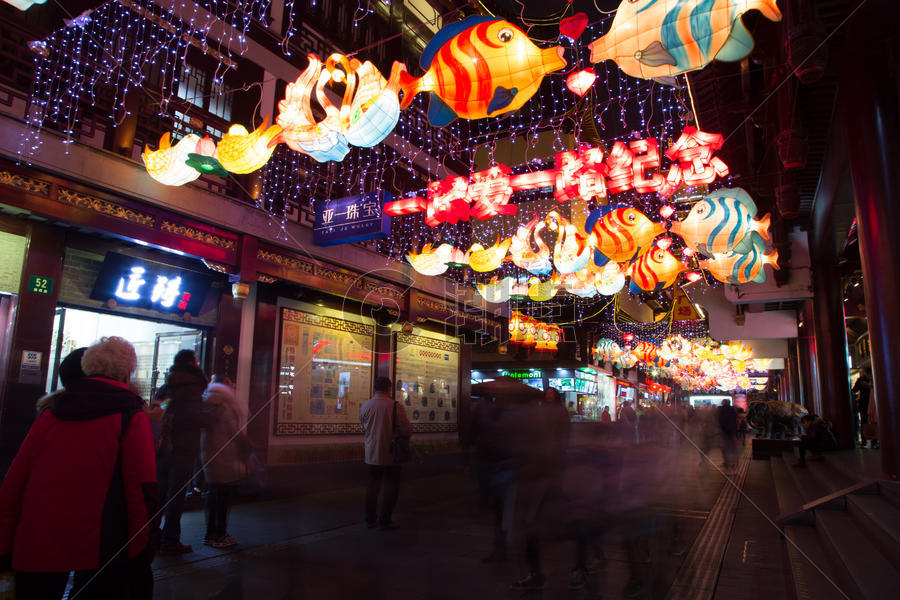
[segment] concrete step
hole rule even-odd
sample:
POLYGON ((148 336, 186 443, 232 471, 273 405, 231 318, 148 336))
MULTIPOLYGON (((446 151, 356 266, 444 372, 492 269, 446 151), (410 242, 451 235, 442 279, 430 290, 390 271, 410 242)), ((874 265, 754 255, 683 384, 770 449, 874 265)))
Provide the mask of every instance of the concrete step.
POLYGON ((879 550, 891 564, 894 568, 900 570, 900 510, 889 502, 883 497, 879 495, 849 494, 846 499, 847 512, 853 517, 864 534, 879 550))
POLYGON ((878 481, 880 495, 897 509, 900 509, 900 483, 889 481, 878 481))
POLYGON ((829 559, 824 552, 821 541, 814 528, 801 525, 789 525, 784 527, 788 554, 796 600, 847 600, 849 595, 842 590, 846 586, 840 581, 830 582, 824 574, 833 579, 834 570, 829 559))
POLYGON ((900 573, 887 559, 860 528, 852 516, 845 511, 839 511, 822 509, 815 512, 816 528, 834 564, 839 566, 840 575, 851 597, 855 600, 886 600, 897 597, 900 586, 900 573))
POLYGON ((797 488, 792 476, 788 471, 791 467, 787 466, 781 456, 773 456, 769 459, 775 489, 777 497, 779 512, 780 515, 786 515, 798 512, 805 502, 797 488))
MULTIPOLYGON (((792 478, 798 491, 803 499, 804 503, 812 502, 824 496, 828 495, 833 491, 832 486, 825 484, 821 476, 817 476, 810 472, 810 462, 807 461, 807 468, 798 468, 792 467, 796 460, 793 454, 783 453, 782 459, 792 478)), ((814 463, 818 468, 819 464, 814 463)))

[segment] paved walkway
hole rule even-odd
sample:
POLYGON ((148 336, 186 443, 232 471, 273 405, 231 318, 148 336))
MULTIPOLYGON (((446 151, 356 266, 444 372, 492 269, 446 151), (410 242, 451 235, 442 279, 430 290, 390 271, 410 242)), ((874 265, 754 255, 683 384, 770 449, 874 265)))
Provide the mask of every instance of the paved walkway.
MULTIPOLYGON (((572 592, 567 587, 575 553, 571 540, 542 545, 542 558, 547 584, 543 592, 512 592, 508 585, 528 571, 519 551, 499 565, 483 565, 479 559, 491 550, 491 517, 479 507, 475 486, 460 469, 404 482, 395 518, 401 529, 386 532, 366 529, 361 521, 363 488, 346 488, 281 500, 249 503, 235 506, 230 517, 230 533, 242 544, 226 552, 203 546, 204 518, 201 510, 188 511, 183 518, 184 542, 193 545, 195 552, 179 557, 158 557, 154 564, 156 582, 155 599, 285 599, 322 598, 373 599, 548 598, 622 598, 630 567, 618 540, 606 542, 607 567, 593 576, 587 588, 572 592)), ((726 512, 714 521, 723 523, 714 534, 720 537, 733 511, 723 491, 724 476, 712 468, 699 468, 697 452, 683 446, 666 488, 672 501, 661 510, 677 519, 684 539, 694 547, 699 532, 706 526, 705 537, 713 537, 707 516, 726 512)), ((718 562, 684 563, 698 553, 670 556, 667 545, 660 541, 651 545, 653 583, 645 598, 666 598, 683 565, 701 579, 717 578, 706 569, 718 571, 718 562)), ((520 536, 514 534, 512 549, 523 547, 520 536)), ((305 491, 315 487, 308 482, 297 482, 305 491)), ((747 456, 741 464, 746 471, 747 456)))

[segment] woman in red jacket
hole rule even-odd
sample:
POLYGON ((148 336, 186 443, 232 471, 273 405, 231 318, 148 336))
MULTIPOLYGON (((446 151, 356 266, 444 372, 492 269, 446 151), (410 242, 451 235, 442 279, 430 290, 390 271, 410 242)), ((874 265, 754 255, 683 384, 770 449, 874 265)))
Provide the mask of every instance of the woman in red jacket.
POLYGON ((62 598, 70 571, 75 571, 72 595, 87 599, 151 599, 153 582, 150 567, 158 531, 158 495, 155 471, 155 447, 142 399, 128 386, 137 362, 133 346, 121 337, 107 337, 88 349, 81 360, 85 378, 75 381, 53 398, 48 409, 39 415, 13 461, 0 490, 0 556, 11 557, 19 600, 62 598))

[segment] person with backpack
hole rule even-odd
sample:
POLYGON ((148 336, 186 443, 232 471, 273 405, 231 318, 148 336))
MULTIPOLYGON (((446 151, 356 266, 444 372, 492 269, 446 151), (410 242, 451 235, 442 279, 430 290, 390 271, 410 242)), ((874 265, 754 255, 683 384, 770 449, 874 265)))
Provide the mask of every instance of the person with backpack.
POLYGON ((151 563, 158 541, 158 493, 153 439, 143 401, 128 385, 138 362, 133 346, 122 337, 105 337, 85 351, 80 363, 85 377, 66 382, 66 388, 51 397, 48 408, 39 414, 13 461, 0 490, 0 562, 10 563, 14 571, 17 598, 63 598, 71 570, 75 578, 69 597, 150 600, 153 589, 151 563))
POLYGON ((163 418, 157 454, 158 464, 158 477, 163 501, 164 517, 160 555, 176 555, 192 552, 192 547, 180 541, 180 521, 184 508, 186 491, 191 488, 195 463, 199 457, 201 430, 204 425, 203 393, 208 384, 206 376, 200 368, 195 352, 191 350, 181 350, 176 354, 164 384, 157 393, 157 398, 169 400, 163 418))

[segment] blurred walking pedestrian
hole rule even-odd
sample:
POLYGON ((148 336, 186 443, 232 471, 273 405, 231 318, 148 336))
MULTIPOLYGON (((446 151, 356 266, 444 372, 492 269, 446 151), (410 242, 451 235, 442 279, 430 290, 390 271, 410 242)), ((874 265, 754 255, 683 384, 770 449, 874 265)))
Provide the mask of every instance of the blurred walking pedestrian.
POLYGON ((737 414, 729 399, 723 399, 718 410, 718 419, 721 435, 721 444, 723 459, 723 467, 726 473, 730 475, 736 471, 737 467, 737 450, 736 446, 737 426, 737 414))
POLYGON ((368 479, 365 502, 365 520, 368 527, 389 530, 397 527, 391 518, 398 499, 401 470, 401 465, 396 462, 391 452, 393 434, 409 437, 412 432, 406 409, 394 401, 390 394, 393 388, 391 380, 386 377, 377 377, 374 382, 374 395, 360 407, 360 420, 365 433, 365 462, 368 466, 368 479), (378 499, 382 485, 384 481, 384 494, 379 512, 378 499))
POLYGON ((205 426, 201 436, 201 460, 209 490, 206 499, 206 532, 204 543, 215 548, 229 548, 239 543, 227 533, 227 519, 230 504, 241 482, 252 474, 248 462, 250 453, 245 431, 247 419, 247 411, 245 405, 237 399, 232 381, 222 374, 215 374, 203 395, 204 421, 205 426))
POLYGON ((193 547, 182 543, 180 521, 184 509, 185 495, 191 485, 195 462, 199 456, 201 429, 204 423, 203 404, 203 393, 209 382, 200 367, 195 352, 191 350, 181 350, 175 356, 164 385, 160 389, 156 397, 168 401, 162 423, 158 455, 158 477, 164 505, 164 521, 160 555, 175 555, 191 552, 193 547))
POLYGON ((19 600, 63 598, 70 571, 75 571, 70 597, 134 600, 150 600, 154 584, 150 565, 158 538, 157 519, 158 499, 153 440, 143 402, 128 384, 138 361, 133 346, 121 337, 105 337, 85 351, 81 361, 84 377, 66 382, 66 389, 53 395, 48 408, 38 416, 7 473, 0 492, 0 556, 10 560, 16 572, 16 593, 19 600))

